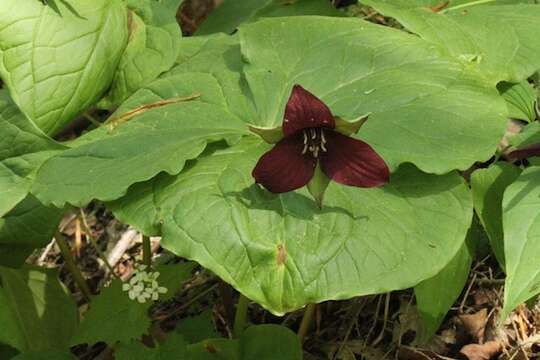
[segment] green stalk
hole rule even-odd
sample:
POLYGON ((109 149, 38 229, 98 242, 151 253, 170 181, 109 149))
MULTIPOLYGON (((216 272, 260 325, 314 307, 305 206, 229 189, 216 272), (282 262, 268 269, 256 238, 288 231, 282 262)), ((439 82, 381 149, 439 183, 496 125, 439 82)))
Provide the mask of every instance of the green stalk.
POLYGON ((462 4, 447 8, 441 11, 442 13, 446 13, 446 12, 460 9, 472 6, 479 5, 496 1, 497 0, 479 0, 468 3, 462 4))
POLYGON ((317 305, 312 303, 307 305, 304 311, 304 314, 300 325, 297 335, 300 341, 300 343, 303 343, 306 335, 311 325, 316 306, 317 305))
POLYGON ((55 234, 55 238, 64 259, 65 264, 68 269, 72 275, 74 280, 77 284, 85 298, 90 301, 91 292, 80 270, 76 265, 70 250, 69 246, 63 236, 58 229, 55 234))
POLYGON ((149 237, 145 235, 142 236, 143 254, 143 264, 150 268, 152 263, 152 257, 151 242, 149 237))
POLYGON ((110 264, 108 261, 107 257, 105 255, 101 250, 98 245, 96 240, 93 235, 87 222, 86 219, 83 209, 78 209, 80 210, 79 215, 80 220, 83 225, 86 235, 86 236, 90 241, 92 245, 95 249, 97 251, 98 255, 100 258, 104 263, 108 269, 109 271, 114 277, 119 278, 119 276, 115 273, 114 269, 110 264))
POLYGON ((240 295, 237 306, 234 323, 233 332, 233 336, 235 339, 239 339, 244 330, 246 326, 247 320, 247 312, 248 308, 249 300, 248 298, 241 294, 240 295))

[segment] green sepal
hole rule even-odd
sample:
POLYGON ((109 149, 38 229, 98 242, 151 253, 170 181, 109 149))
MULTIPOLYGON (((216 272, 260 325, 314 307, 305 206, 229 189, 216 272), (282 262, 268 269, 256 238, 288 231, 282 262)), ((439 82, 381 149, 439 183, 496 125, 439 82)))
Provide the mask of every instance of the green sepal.
POLYGON ((345 135, 349 135, 357 133, 364 123, 367 121, 370 113, 363 115, 356 119, 350 122, 343 119, 339 117, 334 117, 335 122, 336 126, 335 130, 345 135))
POLYGON ((248 130, 254 133, 262 138, 266 142, 270 144, 274 144, 280 141, 284 136, 283 131, 281 126, 272 128, 266 128, 254 126, 255 125, 248 124, 248 130))
POLYGON ((319 163, 317 163, 314 174, 312 178, 307 185, 308 190, 313 197, 319 208, 322 209, 323 203, 324 194, 329 184, 330 180, 327 175, 323 173, 321 167, 319 163))

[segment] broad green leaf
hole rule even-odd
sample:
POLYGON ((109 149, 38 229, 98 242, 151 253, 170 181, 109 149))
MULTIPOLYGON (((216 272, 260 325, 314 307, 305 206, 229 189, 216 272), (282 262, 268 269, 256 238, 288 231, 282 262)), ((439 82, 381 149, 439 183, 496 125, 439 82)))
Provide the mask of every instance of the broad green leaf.
POLYGON ((241 23, 252 22, 264 17, 276 17, 287 16, 310 15, 333 16, 343 16, 343 14, 333 7, 329 1, 323 0, 244 0, 240 2, 235 0, 224 0, 216 9, 211 12, 207 18, 199 27, 196 32, 197 35, 205 35, 218 32, 232 33, 241 23))
POLYGON ((506 101, 508 107, 509 115, 511 118, 524 120, 530 122, 534 121, 536 118, 535 104, 537 100, 535 90, 525 79, 524 81, 514 84, 512 83, 502 82, 497 85, 498 90, 506 101))
MULTIPOLYGON (((405 9, 415 9, 420 8, 437 12, 456 11, 456 10, 468 8, 474 6, 499 5, 531 4, 537 4, 536 0, 451 0, 447 1, 441 0, 376 0, 385 3, 392 3, 394 6, 405 9)), ((359 0, 363 3, 366 3, 370 0, 359 0)))
POLYGON ((28 117, 32 120, 47 134, 56 134, 79 113, 96 102, 109 87, 127 40, 127 19, 125 6, 121 0, 100 0, 90 1, 82 0, 56 1, 59 12, 39 1, 33 0, 2 0, 0 7, 0 75, 9 89, 14 100, 28 117))
MULTIPOLYGON (((392 176, 392 182, 383 188, 359 189, 331 183, 325 195, 325 206, 320 211, 305 189, 281 195, 273 195, 255 185, 250 173, 258 158, 269 147, 254 139, 201 159, 177 176, 161 175, 153 179, 150 192, 138 193, 141 187, 133 188, 123 200, 127 203, 131 199, 148 204, 153 200, 154 221, 162 226, 162 246, 180 256, 194 260, 218 275, 248 297, 278 315, 297 309, 308 303, 383 292, 410 287, 425 279, 433 276, 451 260, 462 244, 472 216, 472 206, 469 192, 458 174, 436 176, 423 174, 411 166, 405 166, 392 176)), ((147 224, 149 211, 131 212, 123 220, 134 225, 147 224)))
POLYGON ((251 326, 244 331, 240 339, 241 347, 241 359, 246 360, 250 359, 267 360, 281 359, 284 360, 300 360, 303 358, 302 353, 302 348, 299 339, 292 331, 285 327, 281 326, 268 324, 268 325, 251 326))
POLYGON ((6 343, 22 352, 33 351, 44 351, 62 349, 67 349, 69 338, 77 326, 77 321, 78 314, 76 305, 58 279, 58 272, 54 270, 49 270, 27 267, 17 270, 0 267, 0 275, 2 282, 0 289, 0 321, 2 328, 0 335, 0 341, 6 343))
POLYGON ((100 294, 92 299, 90 310, 85 315, 79 327, 70 339, 70 345, 72 346, 85 343, 90 345, 102 341, 111 345, 117 342, 129 343, 133 339, 138 338, 147 332, 150 325, 150 320, 147 313, 151 303, 147 302, 142 304, 129 298, 128 293, 122 290, 122 284, 119 280, 115 280, 110 286, 102 289, 100 294))
POLYGON ((511 164, 504 162, 499 162, 486 169, 480 169, 473 172, 470 180, 472 191, 474 208, 480 220, 488 235, 492 249, 500 265, 504 269, 505 260, 504 253, 504 240, 502 218, 502 209, 503 195, 506 188, 514 182, 520 176, 521 169, 511 164))
POLYGON ((0 140, 0 218, 27 196, 31 183, 30 179, 33 172, 46 159, 57 151, 65 147, 55 142, 40 131, 31 121, 27 119, 13 103, 9 97, 6 90, 0 90, 0 131, 1 135, 0 140))
POLYGON ((159 2, 165 6, 171 10, 169 11, 178 11, 178 10, 182 4, 183 4, 184 0, 158 0, 159 2))
POLYGON ((46 352, 36 352, 24 353, 17 356, 11 360, 77 360, 78 358, 72 354, 68 352, 58 351, 48 351, 46 352))
POLYGON ((503 200, 503 211, 504 245, 507 277, 505 283, 504 306, 501 318, 505 318, 517 305, 540 293, 540 269, 538 265, 538 257, 540 250, 540 167, 529 167, 523 171, 517 180, 506 189, 503 200))
POLYGON ((79 138, 75 147, 47 160, 39 170, 32 191, 43 203, 61 206, 66 203, 81 206, 95 199, 106 201, 117 199, 124 194, 130 185, 150 179, 160 172, 175 174, 181 171, 186 161, 195 158, 201 154, 209 142, 223 140, 234 141, 242 134, 246 133, 245 124, 230 112, 221 87, 214 77, 208 74, 195 73, 178 75, 156 80, 147 87, 139 91, 126 101, 134 106, 121 107, 113 117, 111 122, 79 138), (139 101, 146 105, 138 105, 139 101))
POLYGON ((156 1, 140 0, 128 0, 127 5, 130 10, 130 34, 128 43, 120 61, 113 80, 112 87, 106 99, 113 104, 120 104, 130 95, 172 67, 177 57, 181 40, 181 31, 176 19, 176 8, 169 9, 166 5, 156 1))
POLYGON ((388 0, 362 0, 366 5, 370 5, 385 15, 394 17, 408 29, 428 41, 443 47, 447 53, 462 62, 463 66, 471 70, 478 69, 494 85, 500 81, 519 82, 525 79, 540 68, 540 39, 535 32, 540 21, 540 7, 535 5, 519 4, 512 6, 471 6, 453 11, 435 13, 423 7, 408 9, 399 5, 404 4, 410 7, 411 2, 388 0))
POLYGON ((477 240, 473 238, 477 233, 474 227, 480 225, 473 223, 467 235, 467 239, 453 259, 435 276, 422 282, 414 287, 416 299, 417 307, 422 323, 422 329, 418 342, 423 343, 429 340, 435 333, 443 321, 447 313, 461 293, 466 282, 474 254, 474 242, 477 240))
POLYGON ((43 247, 52 240, 53 235, 64 213, 62 209, 51 207, 45 207, 30 194, 14 208, 0 219, 0 266, 20 267, 35 248, 43 247))
POLYGON ((191 262, 185 262, 181 263, 175 264, 158 265, 154 270, 160 273, 158 280, 159 285, 168 289, 167 293, 160 296, 160 300, 166 300, 172 298, 183 286, 185 282, 191 278, 193 269, 195 266, 195 264, 191 262))
POLYGON ((257 117, 251 97, 252 96, 247 83, 243 74, 243 69, 244 63, 241 56, 239 40, 237 36, 230 36, 223 34, 216 34, 216 35, 201 37, 189 37, 182 40, 179 55, 176 66, 164 76, 198 72, 212 75, 221 85, 226 102, 231 112, 243 120, 249 123, 254 122, 257 117))
POLYGON ((173 333, 168 337, 164 343, 153 349, 147 347, 139 341, 133 341, 128 344, 120 344, 118 348, 115 352, 115 360, 171 360, 175 359, 182 360, 191 360, 188 354, 186 341, 184 340, 182 336, 173 333))
POLYGON ((220 336, 216 331, 213 319, 213 315, 211 310, 204 310, 201 314, 194 316, 185 318, 181 320, 176 329, 176 332, 180 334, 190 343, 194 343, 202 341, 206 339, 215 338, 220 336))
POLYGON ((293 84, 300 84, 319 97, 330 107, 335 116, 351 120, 368 113, 372 114, 359 132, 359 137, 373 146, 394 170, 401 163, 410 162, 427 172, 441 174, 454 169, 466 169, 475 162, 490 159, 506 127, 506 105, 495 89, 462 64, 444 56, 435 46, 402 31, 372 24, 355 19, 338 19, 318 17, 299 17, 264 20, 241 27, 240 31, 242 51, 247 62, 245 70, 256 103, 258 114, 257 125, 272 127, 281 123, 285 106, 293 84))
POLYGON ((251 360, 255 359, 264 360, 302 360, 302 349, 297 336, 292 331, 285 327, 276 325, 267 324, 263 325, 252 326, 246 329, 238 340, 214 339, 209 339, 188 347, 192 360, 251 360))

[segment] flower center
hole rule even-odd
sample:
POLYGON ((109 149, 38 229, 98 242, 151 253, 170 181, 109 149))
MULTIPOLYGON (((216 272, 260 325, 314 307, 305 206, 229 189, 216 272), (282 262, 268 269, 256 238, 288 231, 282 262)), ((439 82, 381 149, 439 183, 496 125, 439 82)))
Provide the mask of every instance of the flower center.
POLYGON ((327 152, 326 146, 326 140, 323 128, 311 128, 303 130, 303 141, 304 147, 301 154, 305 154, 309 151, 313 157, 317 158, 320 151, 327 152))

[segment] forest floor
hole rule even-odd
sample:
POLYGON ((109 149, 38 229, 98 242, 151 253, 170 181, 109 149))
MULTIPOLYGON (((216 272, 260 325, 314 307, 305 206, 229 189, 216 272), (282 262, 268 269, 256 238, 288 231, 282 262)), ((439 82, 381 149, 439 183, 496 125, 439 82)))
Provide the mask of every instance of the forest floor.
MULTIPOLYGON (((521 306, 499 327, 498 316, 501 309, 503 289, 503 275, 494 259, 489 255, 474 262, 466 286, 434 337, 423 343, 418 343, 417 336, 422 329, 412 290, 396 291, 391 293, 360 297, 345 301, 329 301, 317 305, 313 322, 304 342, 305 360, 326 359, 344 360, 363 359, 367 360, 398 359, 408 360, 453 359, 485 360, 489 359, 522 360, 540 358, 540 305, 521 306)), ((142 262, 142 235, 118 222, 103 206, 93 204, 79 213, 67 213, 59 227, 70 244, 75 258, 94 293, 111 279, 111 274, 90 240, 94 240, 100 250, 119 277, 125 280, 131 276, 136 266, 142 262)), ((171 331, 184 320, 206 311, 212 315, 216 331, 225 337, 230 337, 238 294, 209 271, 199 267, 194 270, 192 277, 170 301, 157 303, 151 310, 154 334, 171 331)), ((36 252, 28 261, 46 267, 60 267, 62 280, 79 303, 81 313, 86 310, 87 304, 63 263, 60 251, 54 242, 36 252)), ((303 315, 302 309, 282 317, 274 316, 255 303, 249 305, 249 321, 254 324, 271 323, 284 325, 297 332, 303 315)), ((83 360, 112 359, 105 344, 98 344, 92 347, 80 346, 73 350, 83 360)), ((184 261, 160 247, 160 238, 151 238, 154 263, 172 263, 184 261)))

